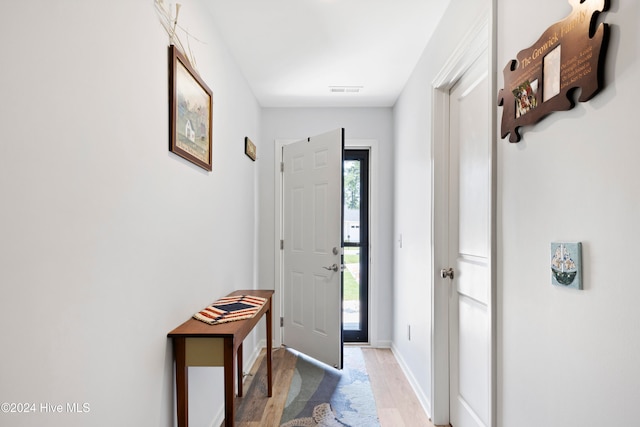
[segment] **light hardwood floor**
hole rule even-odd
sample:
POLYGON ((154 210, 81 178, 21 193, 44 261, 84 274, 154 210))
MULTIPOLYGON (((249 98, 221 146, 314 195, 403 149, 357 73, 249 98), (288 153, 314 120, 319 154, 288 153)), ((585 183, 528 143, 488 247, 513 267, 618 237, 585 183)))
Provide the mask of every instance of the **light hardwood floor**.
POLYGON ((235 406, 236 412, 235 423, 236 427, 278 427, 286 401, 290 384, 295 371, 296 356, 284 348, 275 348, 273 352, 273 364, 272 368, 273 378, 272 398, 266 397, 267 391, 266 368, 264 367, 260 375, 256 375, 264 357, 265 350, 262 351, 243 383, 244 396, 235 399, 235 406), (255 380, 255 387, 250 387, 255 380))
MULTIPOLYGON (((390 349, 382 349, 362 347, 363 354, 378 412, 378 416, 381 427, 433 427, 393 354, 390 349)), ((273 397, 269 399, 265 398, 262 390, 254 394, 248 393, 245 397, 236 399, 236 408, 243 407, 236 417, 236 427, 277 427, 284 407, 295 365, 295 359, 286 355, 278 365, 273 367, 273 397)), ((261 382, 255 390, 264 389, 264 379, 255 375, 264 356, 264 351, 253 366, 249 376, 245 379, 243 388, 246 392, 250 390, 251 383, 254 379, 261 382)), ((279 347, 273 351, 286 351, 279 347)))
POLYGON ((381 427, 434 427, 427 416, 419 401, 390 349, 362 348, 366 366, 377 407, 379 420, 381 427))

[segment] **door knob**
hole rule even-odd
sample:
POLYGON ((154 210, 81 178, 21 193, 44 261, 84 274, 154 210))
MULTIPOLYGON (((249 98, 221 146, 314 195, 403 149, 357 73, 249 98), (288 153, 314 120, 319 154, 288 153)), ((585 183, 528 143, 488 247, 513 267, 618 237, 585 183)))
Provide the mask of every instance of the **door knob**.
POLYGON ((447 268, 449 269, 441 269, 440 274, 443 279, 449 278, 452 279, 454 278, 454 272, 452 268, 447 268))
POLYGON ((339 268, 337 264, 334 263, 334 264, 328 267, 324 266, 322 267, 325 269, 331 271, 337 272, 339 268))

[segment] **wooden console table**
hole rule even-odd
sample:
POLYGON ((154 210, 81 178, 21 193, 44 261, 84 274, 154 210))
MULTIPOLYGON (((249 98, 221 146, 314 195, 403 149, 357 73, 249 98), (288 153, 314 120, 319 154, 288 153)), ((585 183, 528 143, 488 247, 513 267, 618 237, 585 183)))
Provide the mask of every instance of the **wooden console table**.
POLYGON ((264 314, 266 317, 266 353, 267 363, 268 397, 272 396, 272 300, 273 290, 238 290, 227 296, 249 295, 266 298, 267 302, 253 318, 225 323, 210 325, 192 318, 182 324, 169 333, 168 337, 173 339, 174 356, 176 373, 176 390, 178 427, 188 427, 188 366, 224 366, 225 420, 225 427, 234 427, 234 385, 235 380, 234 359, 237 359, 237 372, 238 396, 242 396, 243 359, 242 346, 243 341, 256 325, 264 314))

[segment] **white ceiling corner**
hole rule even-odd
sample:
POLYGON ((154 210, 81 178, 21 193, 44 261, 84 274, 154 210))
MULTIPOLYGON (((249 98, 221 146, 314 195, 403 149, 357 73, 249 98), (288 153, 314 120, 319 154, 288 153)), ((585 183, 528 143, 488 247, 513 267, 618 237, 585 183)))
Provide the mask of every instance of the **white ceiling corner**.
POLYGON ((445 0, 203 0, 210 10, 214 24, 240 67, 259 102, 264 107, 387 107, 393 105, 415 66, 449 1, 445 0), (359 91, 331 91, 331 86, 360 87, 359 91))

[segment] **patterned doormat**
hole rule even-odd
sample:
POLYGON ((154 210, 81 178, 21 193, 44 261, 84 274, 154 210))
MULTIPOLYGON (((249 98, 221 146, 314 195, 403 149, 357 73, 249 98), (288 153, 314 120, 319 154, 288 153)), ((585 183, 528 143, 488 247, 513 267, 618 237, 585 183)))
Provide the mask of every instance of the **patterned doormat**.
POLYGON ((323 364, 298 352, 295 369, 280 423, 281 427, 305 427, 309 426, 336 427, 374 427, 379 426, 376 406, 374 398, 361 349, 357 347, 344 347, 344 369, 341 371, 323 364))

